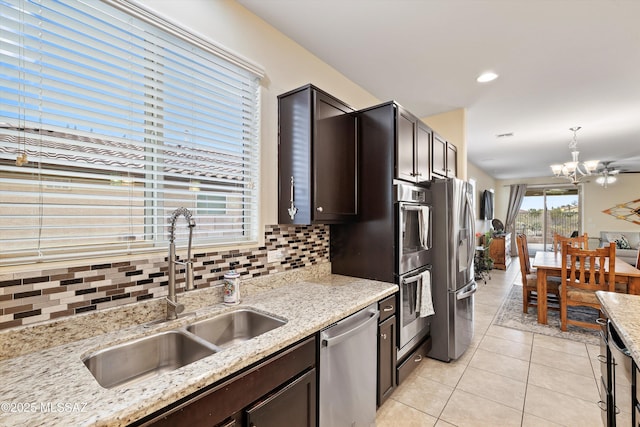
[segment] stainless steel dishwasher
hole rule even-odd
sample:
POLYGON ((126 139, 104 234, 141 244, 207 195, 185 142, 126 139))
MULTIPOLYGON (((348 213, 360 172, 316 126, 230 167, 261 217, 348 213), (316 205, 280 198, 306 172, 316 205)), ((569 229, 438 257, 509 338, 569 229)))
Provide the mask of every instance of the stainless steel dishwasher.
POLYGON ((364 427, 375 426, 376 404, 377 352, 377 320, 379 316, 377 302, 320 332, 320 379, 319 402, 319 427, 364 427))

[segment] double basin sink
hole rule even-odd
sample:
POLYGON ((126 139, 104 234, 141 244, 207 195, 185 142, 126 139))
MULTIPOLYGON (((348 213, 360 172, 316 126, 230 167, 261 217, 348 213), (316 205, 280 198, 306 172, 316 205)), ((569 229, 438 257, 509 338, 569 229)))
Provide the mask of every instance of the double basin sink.
POLYGON ((194 322, 186 326, 137 339, 100 350, 85 357, 82 361, 103 388, 113 388, 144 380, 181 367, 221 351, 233 345, 249 340, 285 324, 285 320, 248 308, 244 308, 218 315, 209 319, 194 322))

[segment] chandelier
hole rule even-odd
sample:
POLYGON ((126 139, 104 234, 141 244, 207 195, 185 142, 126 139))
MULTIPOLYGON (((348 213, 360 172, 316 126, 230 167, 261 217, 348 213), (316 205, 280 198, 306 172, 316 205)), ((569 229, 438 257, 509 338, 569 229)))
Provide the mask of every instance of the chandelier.
POLYGON ((581 129, 581 127, 577 126, 569 129, 573 132, 573 140, 568 144, 571 151, 572 161, 561 164, 555 164, 550 166, 555 176, 565 178, 577 185, 584 177, 589 176, 597 169, 599 162, 598 160, 591 160, 580 163, 578 159, 579 153, 577 149, 577 131, 581 129))

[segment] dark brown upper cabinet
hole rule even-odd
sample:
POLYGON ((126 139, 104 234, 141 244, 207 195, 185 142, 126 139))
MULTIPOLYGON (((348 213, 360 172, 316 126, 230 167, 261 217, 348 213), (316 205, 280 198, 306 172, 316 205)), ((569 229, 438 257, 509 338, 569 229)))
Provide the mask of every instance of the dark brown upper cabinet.
POLYGON ((430 157, 432 130, 417 118, 396 103, 397 111, 396 178, 409 181, 416 183, 430 180, 430 157))
POLYGON ((278 165, 278 224, 342 223, 355 219, 358 213, 358 194, 357 190, 358 162, 358 149, 356 129, 356 117, 352 108, 336 98, 312 85, 307 85, 278 96, 279 119, 278 165))
POLYGON ((447 145, 447 177, 457 177, 457 150, 456 146, 448 142, 447 145))
POLYGON ((432 164, 432 173, 440 177, 457 177, 457 148, 452 144, 448 142, 434 131, 433 133, 432 164))

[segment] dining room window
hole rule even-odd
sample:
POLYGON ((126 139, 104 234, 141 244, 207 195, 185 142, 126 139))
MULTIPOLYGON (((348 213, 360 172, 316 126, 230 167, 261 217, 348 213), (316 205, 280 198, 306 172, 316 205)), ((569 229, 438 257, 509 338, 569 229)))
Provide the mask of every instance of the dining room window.
POLYGON ((190 208, 195 218, 194 243, 212 246, 258 241, 260 68, 241 58, 125 0, 0 0, 0 63, 0 195, 0 264, 150 251, 167 243, 167 219, 176 207, 190 208))
POLYGON ((568 237, 581 229, 581 224, 579 189, 574 186, 541 186, 539 187, 528 187, 519 212, 516 218, 516 232, 526 234, 529 247, 541 250, 550 250, 553 243, 553 235, 557 233, 568 237))

